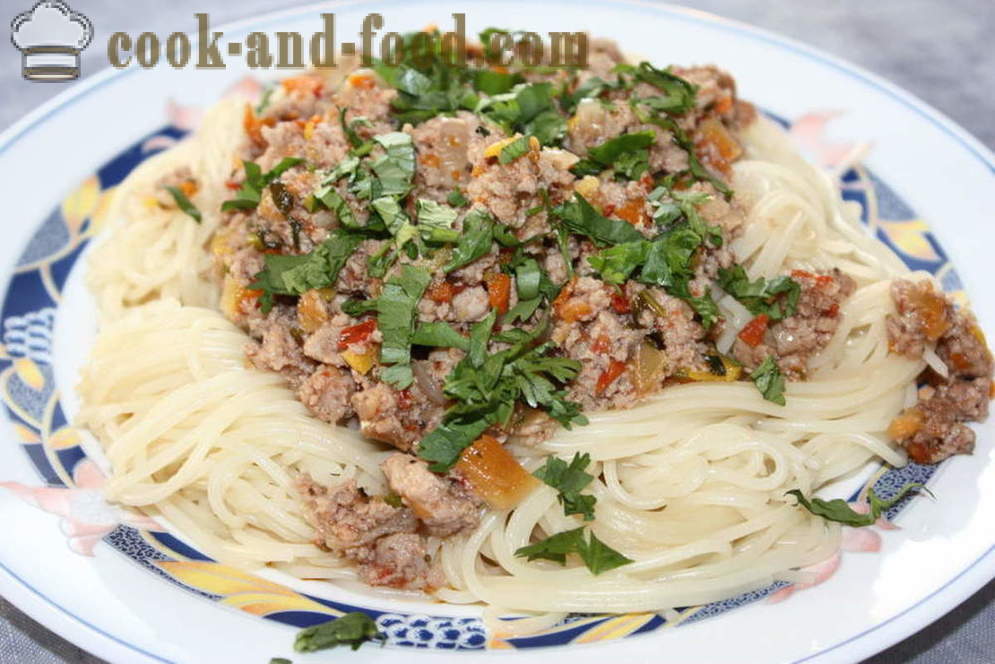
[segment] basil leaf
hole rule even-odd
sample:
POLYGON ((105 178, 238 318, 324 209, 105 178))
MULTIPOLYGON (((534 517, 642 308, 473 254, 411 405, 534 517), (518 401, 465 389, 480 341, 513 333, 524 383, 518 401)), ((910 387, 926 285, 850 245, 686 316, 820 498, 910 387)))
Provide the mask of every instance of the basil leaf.
POLYGON ((474 88, 478 91, 488 95, 496 95, 506 93, 523 80, 521 74, 515 73, 505 73, 487 69, 479 69, 474 74, 474 88))
POLYGON ((685 300, 702 320, 702 324, 705 329, 709 329, 722 317, 717 305, 711 295, 710 291, 706 291, 705 295, 699 296, 680 295, 685 300))
POLYGON ((437 321, 422 324, 418 326, 411 338, 412 345, 419 345, 437 347, 449 347, 458 348, 465 351, 469 349, 470 343, 469 339, 463 336, 446 322, 437 321))
POLYGON ((442 270, 447 273, 469 264, 484 255, 490 252, 492 246, 494 223, 489 215, 480 208, 475 208, 468 213, 463 221, 463 228, 456 245, 449 260, 442 270))
POLYGON ((818 498, 807 499, 799 490, 792 490, 785 493, 795 497, 800 505, 810 512, 827 520, 844 524, 853 527, 862 527, 872 525, 889 509, 905 498, 908 494, 922 490, 932 496, 933 495, 922 483, 907 483, 890 499, 884 500, 877 496, 872 488, 868 490, 869 512, 864 514, 854 511, 844 499, 833 499, 828 501, 818 498))
POLYGON ((766 400, 783 406, 787 403, 784 396, 785 380, 772 356, 768 355, 764 360, 749 376, 766 400))
POLYGON ((347 227, 356 228, 360 226, 357 221, 354 213, 348 203, 333 186, 328 186, 314 194, 315 199, 335 214, 336 218, 340 224, 347 227))
POLYGON ((372 145, 361 138, 354 127, 358 126, 371 126, 370 121, 364 117, 356 117, 349 123, 346 122, 345 117, 347 110, 344 106, 339 112, 339 119, 343 132, 351 146, 354 152, 364 151, 368 152, 372 145))
MULTIPOLYGON (((658 69, 648 62, 643 61, 635 68, 629 68, 626 72, 634 75, 635 80, 647 83, 661 90, 665 94, 639 99, 638 101, 656 110, 670 114, 681 114, 694 109, 697 89, 695 85, 667 70, 658 69)), ((616 67, 616 71, 622 71, 621 67, 616 67)))
POLYGON ((501 324, 513 324, 517 321, 527 321, 535 312, 542 301, 542 297, 535 297, 531 299, 522 299, 502 317, 501 324))
POLYGON ((321 244, 308 254, 300 255, 289 255, 269 254, 265 255, 265 268, 257 274, 250 288, 263 291, 260 301, 262 305, 262 311, 267 314, 272 307, 274 295, 300 295, 309 290, 316 288, 322 288, 334 285, 344 264, 362 240, 360 236, 349 233, 341 229, 337 229, 321 244))
MULTIPOLYGON (((626 175, 635 173, 638 169, 633 160, 633 154, 640 163, 645 163, 648 169, 648 147, 654 143, 656 134, 651 130, 625 134, 609 140, 589 149, 588 156, 577 163, 571 170, 577 176, 596 174, 603 170, 611 167, 621 158, 626 157, 626 175), (643 157, 638 156, 640 152, 644 153, 643 157)), ((628 179, 637 179, 642 175, 641 171, 628 179)))
POLYGON ((385 154, 373 160, 371 164, 371 169, 376 175, 381 186, 380 196, 404 196, 410 191, 415 169, 415 151, 410 135, 402 132, 392 132, 375 136, 373 140, 384 148, 385 154))
POLYGON ((195 220, 197 223, 201 223, 202 219, 201 213, 192 203, 186 195, 178 188, 174 186, 166 186, 165 188, 172 196, 179 209, 195 220))
POLYGON ((526 557, 529 562, 538 559, 550 560, 565 565, 567 554, 578 553, 584 543, 583 532, 585 527, 581 527, 555 534, 537 543, 520 548, 515 551, 515 557, 526 557))
POLYGON ((519 299, 525 300, 534 298, 538 296, 542 272, 536 260, 530 258, 522 261, 515 268, 516 287, 519 299))
POLYGON ((377 252, 370 255, 367 260, 367 268, 369 276, 375 278, 383 278, 393 265, 397 258, 399 253, 395 246, 385 243, 377 252))
POLYGON ((426 270, 409 265, 404 265, 400 274, 387 280, 380 295, 377 299, 377 324, 383 338, 380 350, 380 362, 391 366, 381 372, 381 379, 398 389, 406 389, 413 381, 410 365, 411 338, 413 334, 418 303, 432 278, 426 270))
POLYGON ((416 203, 418 230, 426 241, 438 243, 455 242, 459 237, 459 232, 452 227, 457 218, 458 213, 448 206, 428 199, 419 198, 416 203))
POLYGON ((685 282, 693 277, 693 258, 701 243, 701 237, 687 226, 681 226, 661 234, 650 243, 645 265, 640 276, 639 281, 672 289, 680 282, 685 282))
POLYGON ((343 302, 341 306, 342 311, 348 315, 354 317, 358 317, 366 313, 377 311, 377 303, 376 299, 370 300, 360 300, 350 299, 343 302))
POLYGON ((470 202, 463 194, 461 190, 457 187, 447 196, 447 202, 450 206, 457 207, 466 207, 470 202))
POLYGON ((356 650, 364 643, 368 641, 386 641, 386 636, 379 631, 374 620, 367 614, 360 612, 349 612, 334 620, 309 627, 302 630, 297 634, 294 645, 295 652, 310 652, 347 645, 356 650))
POLYGON ((588 257, 589 264, 596 270, 603 281, 614 284, 623 284, 635 270, 643 266, 647 261, 649 251, 654 245, 646 241, 638 241, 619 244, 588 257))
POLYGON ((243 167, 246 175, 245 180, 236 194, 236 198, 222 203, 222 211, 256 208, 261 199, 261 194, 263 189, 278 178, 290 168, 305 161, 301 158, 285 157, 272 169, 264 174, 256 163, 249 161, 243 161, 243 167))
POLYGON ((387 230, 394 238, 395 246, 400 249, 418 234, 418 230, 410 221, 395 198, 384 196, 371 201, 371 205, 383 221, 387 230))
POLYGON ((493 96, 477 105, 475 110, 505 128, 509 134, 518 133, 535 136, 543 146, 553 144, 562 138, 566 130, 566 120, 557 112, 553 99, 551 83, 532 83, 519 85, 506 94, 493 96))
POLYGON ((432 469, 440 472, 448 469, 457 461, 461 452, 491 426, 508 422, 515 410, 516 403, 520 401, 543 410, 566 427, 587 422, 580 410, 580 405, 566 400, 566 392, 552 381, 565 382, 574 378, 580 370, 580 363, 571 359, 547 356, 555 347, 550 343, 534 345, 549 323, 544 321, 531 330, 514 330, 501 334, 499 340, 510 345, 503 351, 487 353, 497 313, 491 311, 486 318, 471 328, 467 354, 446 378, 443 392, 456 402, 444 415, 442 424, 422 439, 419 445, 419 456, 433 462, 432 469))
POLYGON ((496 317, 495 311, 491 310, 485 318, 471 327, 469 339, 469 347, 467 359, 471 366, 478 368, 483 366, 486 356, 487 350, 487 346, 491 336, 496 317))
POLYGON ((671 132, 673 142, 688 153, 689 166, 688 171, 696 181, 708 181, 727 199, 732 198, 733 192, 728 185, 705 168, 698 158, 696 153, 694 144, 683 129, 670 117, 653 116, 645 118, 645 121, 654 124, 671 132))
POLYGON ((285 172, 291 168, 303 162, 305 159, 293 157, 284 157, 275 167, 262 176, 262 185, 264 186, 274 181, 278 178, 285 172))
POLYGON ((599 77, 595 76, 586 80, 571 93, 564 92, 560 97, 560 105, 564 112, 572 115, 580 101, 586 98, 597 98, 606 90, 614 88, 615 85, 607 82, 599 77))
POLYGON ((259 101, 254 110, 256 115, 261 115, 269 105, 271 97, 276 87, 276 84, 271 82, 266 85, 261 96, 259 101))
POLYGON ((600 246, 611 245, 644 240, 643 236, 630 224, 624 221, 611 219, 604 217, 595 210, 581 194, 575 193, 574 199, 552 209, 553 214, 562 220, 566 228, 572 233, 587 236, 600 246))

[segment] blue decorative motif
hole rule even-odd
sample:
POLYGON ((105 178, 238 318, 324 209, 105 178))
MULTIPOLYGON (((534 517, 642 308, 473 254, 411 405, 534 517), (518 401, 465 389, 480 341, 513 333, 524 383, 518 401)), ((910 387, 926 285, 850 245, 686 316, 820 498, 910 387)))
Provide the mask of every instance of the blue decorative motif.
POLYGON ((487 639, 484 626, 479 619, 470 617, 458 618, 434 617, 418 614, 383 613, 376 620, 377 626, 386 635, 388 644, 393 645, 419 648, 456 649, 482 649, 487 639))
MULTIPOLYGON (((91 213, 73 213, 69 201, 49 215, 24 249, 2 304, 3 346, 0 356, 0 381, 7 412, 19 430, 26 455, 49 487, 64 487, 86 456, 75 441, 53 443, 52 436, 67 425, 55 389, 51 351, 52 331, 59 295, 72 268, 90 238, 91 213)), ((447 650, 481 650, 490 643, 483 622, 478 618, 383 612, 303 594, 219 564, 168 533, 122 525, 112 529, 103 541, 152 573, 207 600, 237 606, 237 592, 209 592, 181 572, 201 573, 218 578, 212 589, 255 583, 254 590, 271 598, 264 607, 238 607, 271 620, 299 627, 320 623, 347 611, 364 611, 373 617, 391 646, 447 650)), ((936 274, 947 290, 960 290, 961 282, 942 249, 911 209, 889 187, 859 166, 842 177, 843 198, 862 204, 862 220, 910 266, 936 274)), ((501 647, 530 648, 626 637, 655 630, 666 624, 664 617, 653 613, 624 615, 571 615, 553 627, 533 635, 497 640, 501 647)), ((91 198, 116 185, 150 154, 141 148, 152 137, 180 138, 184 132, 167 127, 139 141, 101 168, 89 182, 91 198)), ((689 624, 763 598, 787 585, 782 582, 723 601, 676 611, 679 624, 689 624)), ((927 482, 934 467, 911 464, 903 468, 886 470, 873 482, 876 493, 887 499, 908 482, 927 482)), ((905 500, 887 513, 890 519, 905 505, 905 500)))

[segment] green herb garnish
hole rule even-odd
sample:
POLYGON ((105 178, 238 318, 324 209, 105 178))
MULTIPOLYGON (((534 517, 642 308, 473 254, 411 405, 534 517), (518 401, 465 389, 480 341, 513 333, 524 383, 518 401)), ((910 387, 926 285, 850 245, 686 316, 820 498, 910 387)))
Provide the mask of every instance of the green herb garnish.
POLYGON ((891 499, 885 500, 876 495, 872 488, 868 490, 869 511, 865 515, 854 511, 846 501, 838 498, 827 501, 819 498, 808 499, 798 490, 788 491, 786 495, 791 495, 795 497, 800 505, 810 512, 827 520, 841 523, 853 527, 862 527, 872 525, 877 521, 879 517, 909 494, 921 490, 935 497, 922 483, 906 483, 891 499))
POLYGON ((648 168, 648 148, 655 142, 655 132, 649 130, 640 132, 625 134, 606 141, 590 149, 586 158, 582 159, 570 169, 576 176, 595 175, 608 168, 616 165, 616 172, 631 180, 638 180, 648 168))
POLYGON ((373 159, 370 166, 379 181, 379 189, 378 196, 404 196, 410 191, 412 181, 415 171, 415 153, 413 143, 410 135, 403 132, 392 132, 375 136, 373 140, 384 148, 385 154, 373 159))
POLYGON ((398 389, 405 389, 413 383, 413 376, 410 365, 411 356, 410 352, 418 303, 432 278, 425 269, 404 264, 400 274, 387 280, 380 295, 377 299, 377 325, 383 338, 380 350, 380 359, 383 364, 390 365, 381 371, 380 379, 398 389))
POLYGON ((799 283, 784 274, 768 281, 761 277, 751 282, 748 277, 744 268, 739 264, 729 268, 720 268, 718 275, 719 286, 747 308, 754 315, 766 314, 771 321, 778 321, 791 316, 796 312, 801 290, 799 283))
POLYGON ((626 64, 616 65, 614 72, 622 74, 629 74, 637 81, 648 83, 660 90, 664 94, 634 99, 633 101, 646 105, 656 111, 674 115, 682 114, 694 108, 697 89, 695 85, 671 72, 667 69, 661 70, 656 68, 650 63, 644 61, 635 66, 626 64))
POLYGON ((492 311, 486 318, 471 328, 468 352, 446 379, 443 392, 457 403, 446 412, 441 424, 420 441, 418 455, 433 464, 429 467, 436 472, 446 472, 458 459, 461 452, 491 426, 508 422, 514 412, 515 404, 520 401, 533 408, 540 408, 569 429, 572 424, 585 424, 587 420, 581 413, 579 404, 566 400, 566 391, 557 385, 573 380, 580 368, 580 363, 572 359, 549 356, 554 347, 551 343, 536 345, 536 341, 546 328, 545 320, 531 331, 513 330, 500 339, 511 344, 506 350, 488 354, 487 349, 497 315, 492 311))
POLYGON ((567 554, 578 554, 592 574, 598 575, 604 572, 633 562, 633 561, 605 544, 591 532, 589 541, 584 536, 584 526, 556 534, 542 541, 517 549, 515 555, 521 557, 525 557, 530 561, 537 559, 546 559, 565 565, 567 554))
POLYGON ((268 313, 272 307, 274 295, 285 295, 298 296, 311 289, 333 286, 346 261, 361 241, 362 237, 351 233, 343 229, 337 229, 331 233, 330 237, 308 254, 294 255, 266 254, 265 259, 265 268, 257 274, 249 288, 262 291, 260 298, 263 313, 268 313))
POLYGON ((302 158, 285 157, 270 171, 263 173, 256 163, 249 161, 242 162, 245 173, 245 179, 234 199, 223 202, 221 209, 225 211, 244 209, 253 209, 259 204, 263 190, 290 168, 304 161, 302 158))
POLYGON ((529 151, 529 138, 526 136, 521 136, 501 148, 498 158, 499 164, 507 164, 512 162, 524 155, 529 151))
POLYGON ((558 499, 563 506, 565 515, 580 514, 586 522, 594 519, 594 507, 597 499, 592 495, 583 495, 579 492, 593 481, 594 477, 584 471, 590 463, 590 454, 585 454, 576 453, 569 464, 564 460, 554 457, 549 457, 544 465, 535 471, 533 475, 558 491, 558 499))
POLYGON ((607 218, 598 213, 581 194, 575 193, 573 200, 564 203, 552 209, 552 213, 562 221, 566 229, 575 234, 587 236, 600 246, 613 245, 622 243, 642 240, 643 236, 630 224, 624 221, 607 218))
POLYGON ((360 612, 349 612, 334 620, 309 627, 302 630, 297 634, 294 645, 295 652, 310 652, 347 645, 356 650, 364 643, 368 641, 377 641, 383 643, 387 637, 379 631, 374 620, 367 614, 360 612))
POLYGON ((202 222, 202 215, 180 188, 173 186, 166 186, 165 188, 171 195, 179 209, 195 220, 198 224, 202 222))
POLYGON ((411 340, 412 345, 418 345, 436 347, 449 347, 458 348, 465 351, 469 349, 470 341, 447 323, 440 321, 421 323, 412 335, 411 340))
POLYGON ((449 206, 427 199, 418 199, 416 204, 418 229, 422 237, 425 241, 437 243, 448 243, 457 241, 460 235, 459 231, 452 227, 459 214, 449 206))
POLYGON ((566 131, 566 121, 556 109, 550 83, 519 84, 511 91, 505 94, 493 96, 480 102, 475 110, 483 114, 506 130, 510 134, 534 135, 542 145, 552 145, 561 140, 566 131))
POLYGON ((450 206, 457 207, 466 207, 470 202, 457 186, 447 197, 447 202, 450 206))
POLYGON ((750 375, 757 388, 766 400, 782 406, 786 403, 784 395, 785 387, 785 380, 773 357, 768 355, 764 360, 750 375))
POLYGON ((494 235, 494 229, 495 223, 487 212, 480 208, 475 208, 466 215, 463 221, 463 229, 452 252, 450 259, 443 269, 447 273, 469 264, 491 251, 494 235))

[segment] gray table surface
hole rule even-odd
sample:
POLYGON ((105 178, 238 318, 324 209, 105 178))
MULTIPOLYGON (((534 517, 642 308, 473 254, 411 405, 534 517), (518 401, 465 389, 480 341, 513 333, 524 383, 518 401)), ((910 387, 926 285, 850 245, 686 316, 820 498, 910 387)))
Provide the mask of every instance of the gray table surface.
MULTIPOLYGON (((899 84, 946 113, 991 148, 995 148, 995 64, 995 0, 698 0, 684 4, 780 32, 851 60, 899 84)), ((993 581, 944 618, 864 663, 868 664, 995 664, 995 585, 993 581)), ((208 11, 214 25, 268 11, 301 4, 290 0, 241 0, 237 3, 218 0, 135 0, 128 2, 105 0, 71 0, 72 7, 90 17, 96 29, 93 45, 106 45, 108 34, 120 30, 134 34, 151 26, 160 34, 191 29, 193 12, 208 11)), ((54 634, 0 598, 0 664, 100 664, 100 660, 54 634)), ((21 80, 19 56, 5 39, 0 47, 0 130, 62 89, 59 85, 38 85, 21 80)), ((98 46, 84 51, 83 72, 89 75, 107 65, 103 48, 98 46)), ((35 0, 3 0, 0 18, 5 24, 13 15, 31 6, 35 0)))

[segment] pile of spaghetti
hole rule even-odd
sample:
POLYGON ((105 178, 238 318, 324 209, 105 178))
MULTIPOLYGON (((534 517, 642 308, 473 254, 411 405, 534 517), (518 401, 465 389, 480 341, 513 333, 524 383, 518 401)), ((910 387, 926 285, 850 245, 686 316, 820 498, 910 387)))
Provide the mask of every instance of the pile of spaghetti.
POLYGON ((467 64, 456 66, 441 52, 420 61, 312 72, 282 81, 251 105, 225 100, 211 112, 195 135, 137 168, 115 195, 116 223, 90 262, 90 280, 104 319, 81 385, 81 422, 100 439, 113 472, 106 491, 111 499, 159 515, 214 557, 245 566, 269 564, 297 576, 434 594, 440 600, 536 614, 515 629, 536 629, 572 612, 658 611, 716 600, 796 575, 837 550, 842 516, 811 494, 873 461, 931 463, 974 446, 966 422, 986 416, 993 363, 976 322, 858 226, 859 210, 842 202, 833 182, 798 157, 781 131, 738 97, 731 76, 712 66, 667 69, 626 63, 613 43, 592 40, 589 67, 583 70, 488 63, 489 30, 467 64))

